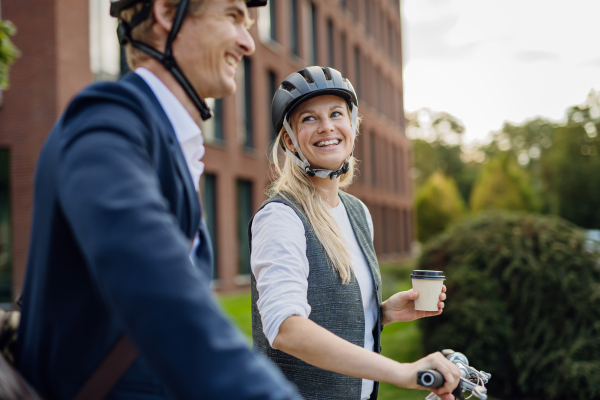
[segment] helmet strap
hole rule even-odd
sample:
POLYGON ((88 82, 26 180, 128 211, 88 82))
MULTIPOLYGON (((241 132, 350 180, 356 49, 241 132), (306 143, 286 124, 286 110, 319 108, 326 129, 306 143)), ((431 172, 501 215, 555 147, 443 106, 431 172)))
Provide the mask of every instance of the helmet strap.
POLYGON ((131 22, 120 21, 117 31, 119 40, 122 45, 129 43, 134 47, 149 55, 158 61, 171 73, 187 94, 200 113, 202 120, 208 120, 212 115, 211 110, 207 105, 200 97, 182 72, 172 54, 172 44, 176 37, 180 29, 189 6, 189 0, 181 0, 178 6, 173 22, 172 28, 168 35, 164 54, 148 44, 132 39, 131 31, 135 26, 147 19, 152 7, 152 3, 148 1, 144 2, 142 10, 137 14, 133 18, 131 22))
MULTIPOLYGON (((336 179, 341 175, 347 173, 349 169, 349 161, 353 155, 354 147, 352 152, 344 162, 341 168, 336 171, 334 171, 323 169, 313 169, 301 150, 293 131, 288 122, 286 114, 283 120, 283 125, 294 145, 296 151, 300 158, 286 147, 285 148, 285 154, 292 159, 292 161, 305 171, 308 176, 313 177, 336 179)), ((356 134, 357 107, 353 105, 352 114, 352 122, 353 142, 356 134)))

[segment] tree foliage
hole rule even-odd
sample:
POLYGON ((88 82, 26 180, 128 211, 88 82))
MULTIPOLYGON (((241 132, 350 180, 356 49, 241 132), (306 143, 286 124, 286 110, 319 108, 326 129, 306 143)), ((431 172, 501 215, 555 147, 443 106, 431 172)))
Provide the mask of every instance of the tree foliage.
POLYGON ((570 223, 557 217, 501 213, 483 213, 455 225, 427 245, 418 263, 417 269, 444 270, 449 297, 444 313, 438 317, 421 319, 425 351, 430 352, 448 348, 465 353, 471 364, 492 374, 488 387, 490 395, 496 398, 562 400, 600 399, 600 254, 584 250, 584 233, 570 223))
POLYGON ((588 229, 600 229, 600 154, 600 138, 598 134, 600 130, 600 92, 592 91, 584 104, 570 108, 567 113, 568 121, 566 125, 558 127, 554 135, 554 144, 543 158, 543 177, 554 202, 554 212, 574 223, 588 229))
POLYGON ((453 177, 464 200, 467 200, 477 173, 477 166, 462 159, 463 152, 462 147, 462 136, 465 130, 462 122, 450 114, 443 112, 438 112, 427 109, 422 109, 412 113, 407 113, 407 135, 412 138, 413 158, 413 178, 417 187, 423 185, 431 175, 437 171, 441 171, 448 176, 453 177))
POLYGON ((15 47, 10 38, 16 34, 16 27, 9 21, 0 20, 0 89, 4 89, 8 88, 9 80, 8 81, 9 68, 20 54, 17 48, 15 47))
POLYGON ((453 178, 445 176, 442 172, 437 171, 428 178, 424 185, 417 190, 416 197, 417 233, 419 241, 424 242, 437 234, 442 232, 451 223, 463 216, 466 207, 453 178))
POLYGON ((526 173, 517 164, 509 154, 501 153, 484 165, 476 182, 471 193, 470 204, 472 212, 477 212, 488 209, 492 209, 514 211, 538 211, 538 204, 535 194, 531 187, 530 181, 526 173))

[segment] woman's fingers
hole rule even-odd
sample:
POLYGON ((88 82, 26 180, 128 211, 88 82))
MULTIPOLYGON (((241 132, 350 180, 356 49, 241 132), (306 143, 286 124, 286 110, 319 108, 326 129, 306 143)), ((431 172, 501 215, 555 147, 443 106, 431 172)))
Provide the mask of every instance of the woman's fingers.
POLYGON ((440 301, 444 301, 445 300, 447 296, 446 294, 442 292, 439 297, 440 301))
POLYGON ((447 290, 445 285, 443 285, 442 288, 442 292, 446 292, 446 290, 447 290))
POLYGON ((433 354, 435 355, 434 362, 435 364, 434 369, 438 370, 444 377, 445 383, 443 387, 439 389, 441 393, 451 393, 457 386, 460 379, 460 371, 457 366, 453 363, 447 360, 442 354, 438 352, 433 354))

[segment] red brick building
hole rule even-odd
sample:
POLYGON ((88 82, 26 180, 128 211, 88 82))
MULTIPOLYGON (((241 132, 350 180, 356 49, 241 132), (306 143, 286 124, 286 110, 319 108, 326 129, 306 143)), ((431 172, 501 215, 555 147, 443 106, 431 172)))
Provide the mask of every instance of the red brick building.
MULTIPOLYGON (((412 186, 408 173, 411 163, 410 143, 404 134, 400 9, 398 0, 271 0, 269 7, 251 11, 257 22, 250 30, 257 43, 256 53, 239 67, 238 94, 214 103, 215 117, 203 127, 207 144, 206 169, 202 184, 204 214, 214 239, 216 259, 215 286, 221 291, 227 292, 247 288, 249 268, 246 231, 249 218, 266 197, 264 192, 270 180, 267 153, 273 139, 269 113, 272 94, 281 80, 290 73, 308 65, 332 66, 350 78, 359 96, 359 113, 365 118, 356 149, 356 156, 361 160, 359 177, 349 190, 367 204, 374 218, 376 251, 381 259, 395 259, 408 256, 413 236, 412 186)), ((2 18, 13 21, 19 30, 14 42, 23 54, 11 69, 11 88, 3 94, 3 105, 0 109, 0 303, 17 295, 22 286, 29 242, 35 164, 42 145, 55 120, 73 95, 94 79, 90 66, 89 1, 73 0, 1 0, 2 18)), ((97 76, 111 76, 95 71, 97 76)))

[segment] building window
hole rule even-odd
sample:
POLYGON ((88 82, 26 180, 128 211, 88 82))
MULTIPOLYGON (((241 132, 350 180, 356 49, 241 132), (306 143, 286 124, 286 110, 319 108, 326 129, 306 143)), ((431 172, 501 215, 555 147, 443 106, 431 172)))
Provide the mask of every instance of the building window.
POLYGON ((407 210, 403 210, 404 230, 404 249, 406 253, 410 252, 411 244, 411 232, 412 220, 411 215, 407 210))
POLYGON ((371 171, 370 173, 371 179, 371 183, 372 187, 377 187, 378 182, 377 177, 378 173, 377 168, 377 150, 376 146, 377 144, 377 140, 374 132, 371 132, 369 136, 370 138, 370 167, 371 171))
POLYGON ((237 85, 238 88, 237 93, 238 122, 239 140, 243 147, 247 149, 253 148, 252 109, 252 73, 251 62, 249 58, 244 57, 242 63, 238 66, 237 85))
MULTIPOLYGON (((291 30, 291 45, 292 53, 297 56, 300 56, 299 42, 298 37, 298 15, 297 0, 291 0, 290 5, 290 9, 291 13, 290 18, 291 22, 290 26, 291 30)), ((271 3, 276 2, 272 0, 271 3)))
POLYGON ((307 11, 306 25, 307 39, 309 39, 305 42, 309 44, 308 55, 309 65, 318 65, 318 43, 317 20, 317 10, 316 5, 312 2, 310 2, 307 11))
POLYGON ((341 62, 339 70, 341 71, 344 76, 348 73, 346 72, 347 58, 347 43, 346 34, 342 32, 341 37, 341 45, 340 43, 341 51, 341 62))
POLYGON ((276 73, 270 70, 268 73, 268 91, 267 108, 266 106, 267 112, 267 120, 270 126, 271 136, 271 141, 274 142, 276 138, 278 133, 272 125, 271 120, 271 108, 272 100, 277 89, 278 90, 276 73))
POLYGON ((223 101, 220 99, 213 99, 209 98, 204 100, 206 101, 208 107, 212 110, 213 116, 209 119, 205 121, 201 121, 200 127, 201 127, 204 140, 207 143, 220 143, 224 142, 223 129, 223 122, 222 107, 223 101))
POLYGON ((273 41, 277 41, 276 10, 276 1, 269 1, 267 7, 260 7, 258 10, 258 29, 259 37, 261 41, 267 43, 273 41))
POLYGON ((105 0, 89 0, 89 45, 90 68, 96 80, 117 80, 121 74, 121 49, 115 32, 117 28, 117 19, 110 17, 107 11, 105 0))
POLYGON ((248 231, 248 226, 253 214, 252 195, 252 182, 244 180, 237 180, 237 190, 238 228, 238 241, 239 245, 238 254, 238 275, 250 275, 251 271, 250 262, 250 257, 248 231))
POLYGON ((217 198, 216 177, 214 174, 204 173, 202 176, 201 187, 203 216, 211 238, 213 254, 212 279, 219 279, 218 263, 217 226, 217 198))
POLYGON ((392 28, 392 24, 388 19, 387 23, 388 39, 389 59, 393 62, 394 58, 394 40, 392 28))
POLYGON ((334 41, 334 29, 333 22, 330 18, 327 22, 327 30, 328 52, 328 66, 333 67, 335 63, 334 59, 335 54, 334 41))
POLYGON ((11 303, 13 299, 12 292, 12 278, 13 274, 12 261, 11 227, 10 210, 10 159, 9 150, 1 148, 0 153, 0 303, 11 303))
POLYGON ((376 94, 377 108, 378 112, 382 113, 382 107, 381 96, 382 98, 381 92, 382 94, 381 87, 381 75, 379 69, 376 69, 375 75, 376 81, 376 94))
POLYGON ((358 46, 357 45, 354 49, 354 58, 355 80, 356 90, 358 95, 361 100, 364 96, 362 92, 361 79, 361 70, 360 66, 361 62, 361 57, 360 50, 358 46))
POLYGON ((371 4, 366 0, 364 2, 363 0, 364 8, 365 28, 366 35, 371 35, 371 4))

